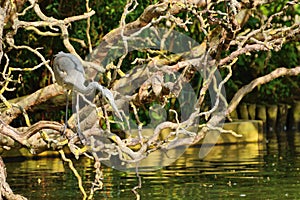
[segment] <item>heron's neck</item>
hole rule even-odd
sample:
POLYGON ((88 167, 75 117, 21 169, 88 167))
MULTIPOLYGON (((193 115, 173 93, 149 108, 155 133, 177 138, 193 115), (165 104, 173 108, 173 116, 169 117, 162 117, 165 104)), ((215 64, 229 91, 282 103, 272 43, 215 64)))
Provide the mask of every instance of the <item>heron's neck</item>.
POLYGON ((91 82, 86 86, 82 83, 78 85, 74 85, 74 89, 79 92, 83 94, 89 94, 95 91, 96 90, 102 91, 103 89, 103 88, 98 82, 92 81, 94 82, 91 82))

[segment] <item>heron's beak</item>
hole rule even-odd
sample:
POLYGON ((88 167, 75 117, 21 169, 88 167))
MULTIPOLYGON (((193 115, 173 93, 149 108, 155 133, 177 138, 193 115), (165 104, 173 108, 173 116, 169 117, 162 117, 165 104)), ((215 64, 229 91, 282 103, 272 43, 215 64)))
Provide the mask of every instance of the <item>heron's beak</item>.
POLYGON ((110 90, 104 87, 102 87, 102 94, 109 102, 115 112, 117 117, 122 121, 123 121, 123 119, 116 105, 113 95, 110 90))

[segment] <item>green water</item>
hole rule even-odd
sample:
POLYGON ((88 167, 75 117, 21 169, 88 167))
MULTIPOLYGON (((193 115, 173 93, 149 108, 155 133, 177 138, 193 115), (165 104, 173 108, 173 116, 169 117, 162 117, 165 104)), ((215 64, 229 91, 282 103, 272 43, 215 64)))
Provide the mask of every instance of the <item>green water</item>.
MULTIPOLYGON (((300 199, 300 133, 290 134, 283 133, 281 134, 273 134, 266 144, 245 144, 221 145, 215 146, 211 153, 201 161, 198 157, 199 147, 190 148, 173 164, 158 171, 141 173, 142 179, 142 188, 138 190, 142 199, 238 199, 300 199)), ((15 159, 5 159, 8 175, 7 180, 15 193, 21 194, 30 199, 82 199, 82 196, 77 187, 77 181, 67 164, 62 162, 60 158, 15 159)), ((127 173, 114 170, 104 166, 104 189, 96 192, 95 199, 136 199, 131 190, 138 182, 134 173, 127 173)), ((94 179, 94 171, 93 164, 87 159, 82 159, 79 161, 73 161, 75 165, 82 177, 86 189, 90 187, 94 179)))

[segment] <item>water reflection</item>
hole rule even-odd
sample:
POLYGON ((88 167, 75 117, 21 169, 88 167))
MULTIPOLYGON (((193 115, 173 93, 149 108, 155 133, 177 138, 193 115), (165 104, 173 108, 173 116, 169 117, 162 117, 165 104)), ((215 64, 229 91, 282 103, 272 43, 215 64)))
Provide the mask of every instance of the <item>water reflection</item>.
MULTIPOLYGON (((289 134, 283 133, 269 135, 265 144, 250 143, 246 144, 219 145, 214 147, 207 157, 202 160, 198 159, 199 146, 191 147, 173 164, 158 171, 150 172, 141 172, 142 177, 143 187, 139 191, 143 199, 244 199, 251 199, 255 198, 264 199, 280 199, 284 198, 295 199, 300 199, 300 133, 289 134)), ((6 160, 6 164, 8 175, 8 181, 16 193, 22 194, 30 199, 81 199, 81 195, 77 187, 76 179, 67 165, 58 158, 39 158, 41 159, 15 160, 6 160)), ((138 183, 134 173, 117 171, 110 168, 104 167, 104 186, 103 190, 96 193, 95 199, 134 199, 131 189, 138 183)), ((92 163, 87 159, 82 159, 79 161, 73 161, 82 176, 85 188, 90 187, 94 179, 94 171, 92 163)))

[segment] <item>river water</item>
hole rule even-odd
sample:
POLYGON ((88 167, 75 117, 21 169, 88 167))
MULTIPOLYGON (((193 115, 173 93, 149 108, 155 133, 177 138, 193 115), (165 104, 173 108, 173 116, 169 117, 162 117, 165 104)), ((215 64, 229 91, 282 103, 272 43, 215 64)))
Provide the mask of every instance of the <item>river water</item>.
MULTIPOLYGON (((261 143, 216 145, 208 155, 200 161, 198 154, 200 146, 189 147, 184 154, 173 164, 157 171, 147 172, 141 172, 142 182, 142 188, 138 190, 142 199, 188 199, 186 200, 199 199, 300 199, 300 133, 288 133, 284 132, 279 134, 269 134, 268 139, 261 143)), ((29 199, 82 199, 82 196, 78 188, 76 179, 66 163, 63 163, 60 158, 31 158, 15 157, 11 159, 4 159, 7 169, 7 180, 14 192, 23 195, 29 199)), ((131 190, 138 182, 135 173, 131 172, 123 172, 104 167, 103 171, 104 175, 104 185, 103 189, 95 193, 95 199, 136 199, 131 190)), ((86 189, 90 187, 94 179, 94 172, 93 163, 88 159, 81 159, 78 161, 74 160, 74 164, 82 177, 86 189)))

